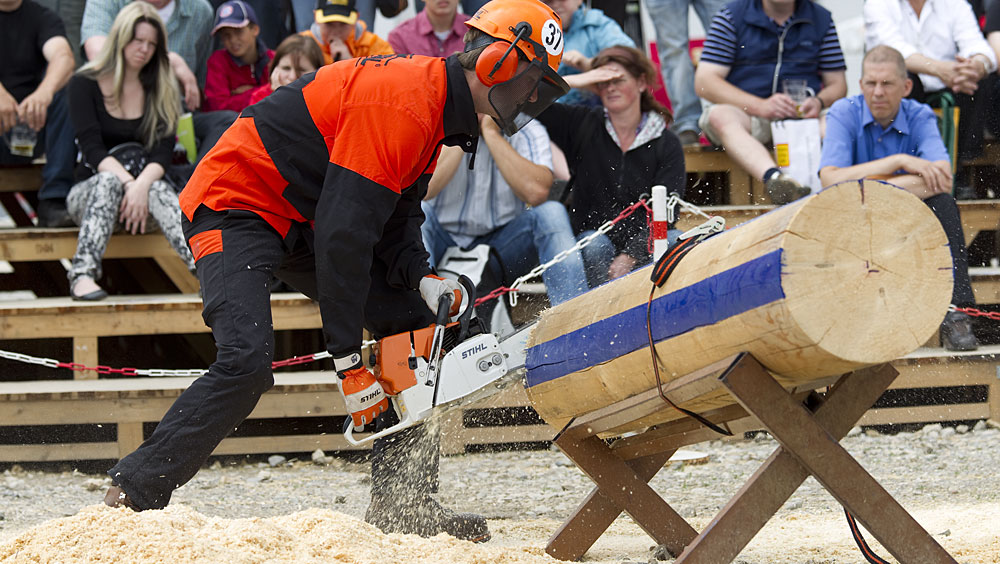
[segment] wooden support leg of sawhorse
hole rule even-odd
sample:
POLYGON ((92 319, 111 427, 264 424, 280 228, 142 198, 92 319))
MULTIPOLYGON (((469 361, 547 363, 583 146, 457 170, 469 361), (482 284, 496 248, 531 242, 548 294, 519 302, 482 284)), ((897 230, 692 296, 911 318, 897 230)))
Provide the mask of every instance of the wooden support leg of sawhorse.
MULTIPOLYGON (((598 486, 551 540, 545 551, 556 558, 579 560, 623 509, 659 543, 676 556, 675 564, 731 562, 807 477, 812 475, 879 540, 886 549, 902 563, 952 563, 956 562, 838 443, 893 381, 898 373, 888 364, 843 375, 826 395, 810 394, 807 405, 781 387, 751 355, 737 356, 715 381, 729 390, 746 412, 757 418, 782 446, 756 471, 701 534, 696 534, 647 483, 659 468, 652 468, 681 443, 694 444, 685 440, 673 440, 657 428, 648 432, 663 450, 657 457, 642 447, 642 434, 609 446, 595 436, 622 423, 623 414, 641 414, 634 402, 627 409, 617 404, 567 426, 555 442, 598 486), (655 526, 660 522, 669 523, 669 528, 655 526)), ((684 386, 706 381, 712 374, 709 366, 700 378, 678 378, 679 385, 665 387, 665 392, 675 403, 684 401, 684 386)))

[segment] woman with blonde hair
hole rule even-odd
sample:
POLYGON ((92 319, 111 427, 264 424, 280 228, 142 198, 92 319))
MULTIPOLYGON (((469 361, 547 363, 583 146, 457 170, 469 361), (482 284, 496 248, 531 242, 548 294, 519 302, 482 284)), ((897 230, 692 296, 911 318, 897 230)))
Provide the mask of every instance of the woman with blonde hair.
POLYGON ((71 297, 75 300, 100 300, 108 295, 95 281, 100 277, 102 258, 112 232, 121 227, 133 234, 160 228, 171 245, 190 268, 194 268, 193 258, 182 233, 177 192, 163 177, 172 159, 176 126, 180 113, 178 89, 168 61, 165 26, 154 8, 148 2, 132 2, 119 11, 99 56, 80 69, 68 84, 70 112, 85 167, 79 167, 81 180, 73 186, 67 198, 67 210, 80 228, 77 250, 68 273, 71 297))
MULTIPOLYGON (((593 233, 604 223, 645 195, 656 185, 665 185, 669 191, 684 195, 686 176, 683 149, 677 137, 668 129, 672 119, 669 110, 655 100, 651 92, 656 83, 656 68, 643 52, 629 46, 614 46, 602 50, 592 60, 592 70, 564 77, 571 87, 591 89, 600 97, 601 106, 595 107, 553 104, 537 118, 548 129, 552 142, 558 144, 565 152, 571 175, 567 188, 568 199, 564 199, 577 238, 593 233)), ((649 228, 641 211, 621 221, 605 235, 600 235, 582 250, 589 283, 594 286, 623 275, 651 260, 648 243, 649 228)), ((671 232, 672 239, 679 233, 671 232)))

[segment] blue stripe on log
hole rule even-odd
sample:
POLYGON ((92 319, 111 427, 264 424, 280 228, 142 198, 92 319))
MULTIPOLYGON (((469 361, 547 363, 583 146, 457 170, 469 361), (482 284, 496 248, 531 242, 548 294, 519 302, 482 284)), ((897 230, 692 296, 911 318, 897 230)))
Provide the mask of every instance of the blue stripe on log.
MULTIPOLYGON (((784 298, 781 282, 781 264, 782 250, 778 249, 733 268, 655 299, 652 304, 651 316, 654 342, 660 342, 699 327, 709 325, 784 298)), ((532 347, 527 352, 527 386, 531 387, 603 363, 648 346, 649 341, 646 328, 646 304, 643 303, 630 309, 532 347)))

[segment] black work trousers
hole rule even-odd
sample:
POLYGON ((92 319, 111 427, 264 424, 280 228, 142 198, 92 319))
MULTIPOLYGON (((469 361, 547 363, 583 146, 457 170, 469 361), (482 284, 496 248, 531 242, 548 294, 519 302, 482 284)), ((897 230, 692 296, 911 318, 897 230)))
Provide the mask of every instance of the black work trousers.
MULTIPOLYGON (((192 222, 182 221, 186 238, 210 230, 221 229, 222 251, 204 255, 196 263, 203 294, 203 318, 214 334, 218 355, 210 369, 179 396, 155 429, 136 451, 122 459, 108 473, 140 508, 148 509, 167 506, 173 491, 191 479, 221 441, 251 413, 263 393, 273 386, 274 336, 270 305, 271 281, 276 277, 315 300, 318 296, 314 257, 309 240, 311 232, 296 225, 285 240, 267 223, 251 211, 215 212, 204 207, 196 211, 192 222)), ((365 309, 365 327, 378 337, 429 325, 434 318, 417 291, 392 288, 386 282, 387 266, 376 257, 373 261, 371 283, 365 309)), ((377 444, 373 475, 382 480, 396 479, 411 480, 414 488, 437 479, 437 455, 424 457, 426 463, 404 476, 393 476, 379 467, 391 457, 412 446, 412 441, 396 441, 387 449, 385 443, 377 444)), ((382 485, 373 479, 373 489, 382 485)))
POLYGON ((924 200, 938 219, 946 233, 953 261, 953 274, 954 280, 952 300, 952 304, 961 307, 967 307, 975 304, 975 300, 968 271, 968 255, 964 237, 964 233, 956 201, 951 194, 938 194, 924 200))

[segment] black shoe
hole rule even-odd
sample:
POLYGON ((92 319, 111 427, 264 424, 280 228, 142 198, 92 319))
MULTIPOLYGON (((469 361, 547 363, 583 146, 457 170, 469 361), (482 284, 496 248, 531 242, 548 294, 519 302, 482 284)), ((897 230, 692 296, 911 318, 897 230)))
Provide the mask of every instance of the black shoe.
POLYGON ((372 501, 365 514, 365 521, 377 527, 387 534, 415 534, 422 537, 431 537, 444 532, 458 539, 479 543, 488 541, 491 537, 485 518, 478 514, 466 513, 458 513, 445 507, 428 495, 422 495, 415 498, 398 498, 390 494, 373 496, 372 501))
POLYGON ((952 311, 947 313, 945 318, 941 325, 939 330, 940 338, 940 343, 946 350, 953 351, 971 351, 976 350, 979 346, 978 341, 973 331, 972 322, 972 318, 968 315, 964 313, 956 311, 952 311))
POLYGON ((803 197, 808 196, 811 192, 810 188, 802 185, 796 180, 790 176, 784 173, 780 173, 774 175, 764 183, 772 203, 779 205, 783 205, 803 197))
POLYGON ((700 146, 700 137, 697 131, 691 130, 682 131, 677 135, 680 141, 683 146, 700 146))
POLYGON ((976 189, 967 185, 956 185, 954 191, 954 198, 957 200, 973 200, 978 199, 978 195, 976 189))
POLYGON ((74 291, 75 284, 71 283, 70 290, 70 296, 73 301, 99 301, 108 297, 108 293, 102 288, 83 295, 77 295, 74 291))
POLYGON ((37 216, 37 226, 46 228, 69 227, 76 226, 69 214, 64 200, 54 199, 44 199, 39 201, 36 212, 37 216))

